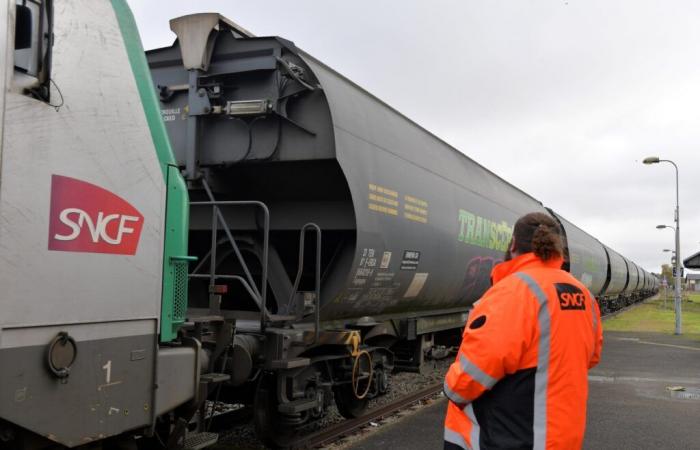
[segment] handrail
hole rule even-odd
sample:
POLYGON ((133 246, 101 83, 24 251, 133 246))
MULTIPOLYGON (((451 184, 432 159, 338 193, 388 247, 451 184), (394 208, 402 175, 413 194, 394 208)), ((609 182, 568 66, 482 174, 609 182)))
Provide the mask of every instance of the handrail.
MULTIPOLYGON (((211 201, 190 202, 192 207, 203 206, 212 206, 212 248, 210 256, 210 273, 204 277, 198 275, 194 278, 209 278, 211 286, 216 278, 236 277, 238 276, 215 275, 216 253, 218 225, 220 223, 245 274, 247 281, 244 285, 260 308, 261 313, 260 320, 261 332, 265 327, 266 318, 270 316, 266 308, 267 288, 269 241, 270 217, 269 208, 262 202, 254 200, 236 201, 215 201, 212 193, 206 181, 202 179, 202 184, 211 201), (228 206, 254 206, 260 208, 264 213, 262 277, 260 291, 258 289, 229 227, 219 208, 228 206)), ((238 277, 242 281, 246 281, 242 277, 238 277)))
POLYGON ((299 256, 298 269, 293 288, 288 301, 287 307, 288 311, 297 292, 303 272, 304 265, 305 239, 305 234, 309 229, 313 229, 316 233, 316 251, 315 284, 315 306, 314 310, 315 316, 315 323, 314 344, 318 343, 320 331, 320 313, 321 299, 320 295, 321 265, 321 254, 322 244, 320 227, 314 223, 307 223, 301 229, 299 245, 299 256))

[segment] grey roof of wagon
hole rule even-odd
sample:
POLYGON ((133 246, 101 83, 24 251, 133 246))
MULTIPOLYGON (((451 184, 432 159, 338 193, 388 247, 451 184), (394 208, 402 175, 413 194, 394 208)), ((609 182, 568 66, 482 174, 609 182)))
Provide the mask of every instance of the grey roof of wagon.
MULTIPOLYGON (((305 57, 309 58, 321 66, 332 72, 368 96, 395 113, 407 121, 425 132, 462 157, 467 159, 482 168, 500 181, 518 191, 542 205, 542 202, 523 190, 504 179, 489 169, 480 164, 442 139, 382 100, 345 76, 336 71, 329 66, 298 47, 290 41, 280 38, 290 44, 305 57)), ((248 38, 255 38, 259 37, 227 18, 224 22, 233 29, 235 33, 248 38)))
POLYGON ((619 253, 609 247, 603 243, 598 239, 580 227, 576 225, 566 218, 551 208, 546 208, 550 213, 554 215, 561 220, 565 220, 568 225, 582 233, 588 236, 592 239, 598 242, 602 246, 606 248, 614 251, 619 254, 619 253))
MULTIPOLYGON (((624 260, 632 262, 625 257, 620 253, 605 244, 598 239, 593 236, 564 217, 552 209, 551 208, 547 208, 549 212, 554 214, 558 217, 564 220, 571 226, 581 232, 587 235, 602 245, 606 249, 615 253, 624 259, 624 260)), ((636 263, 635 266, 640 267, 636 265, 636 263)))
POLYGON ((366 95, 379 103, 383 106, 395 113, 408 122, 426 133, 460 156, 472 162, 482 168, 487 172, 502 182, 542 205, 542 202, 520 188, 514 185, 457 149, 441 138, 425 128, 407 116, 364 88, 345 76, 331 68, 331 67, 312 56, 305 51, 295 46, 295 47, 303 56, 312 60, 319 65, 332 72, 366 95))

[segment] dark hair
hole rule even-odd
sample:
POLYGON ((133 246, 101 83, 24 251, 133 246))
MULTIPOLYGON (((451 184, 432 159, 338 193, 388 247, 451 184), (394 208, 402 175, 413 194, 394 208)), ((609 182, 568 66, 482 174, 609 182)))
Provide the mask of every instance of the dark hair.
POLYGON ((563 257, 563 247, 560 228, 556 221, 550 216, 544 213, 534 212, 521 217, 514 226, 513 237, 515 244, 515 251, 521 254, 530 252, 534 252, 536 256, 545 261, 558 256, 563 257))

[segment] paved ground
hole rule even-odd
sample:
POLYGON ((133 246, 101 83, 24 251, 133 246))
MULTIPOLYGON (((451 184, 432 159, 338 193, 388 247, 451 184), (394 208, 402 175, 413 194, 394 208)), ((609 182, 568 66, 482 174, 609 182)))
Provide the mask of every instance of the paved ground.
POLYGON ((620 449, 700 449, 700 428, 697 423, 700 416, 700 343, 673 336, 648 333, 633 333, 609 332, 605 334, 604 355, 600 365, 591 372, 587 435, 584 447, 590 449, 611 448, 620 449), (686 391, 677 393, 667 390, 673 386, 684 386, 686 391))
MULTIPOLYGON (((700 427, 697 422, 700 417, 700 342, 687 340, 678 337, 649 333, 606 332, 603 357, 599 366, 590 372, 590 391, 585 449, 700 449, 700 427), (672 392, 668 387, 683 386, 685 391, 672 392)), ((349 447, 354 450, 372 450, 392 448, 415 449, 442 449, 442 427, 446 400, 440 400, 395 423, 380 427, 373 433, 349 447)))

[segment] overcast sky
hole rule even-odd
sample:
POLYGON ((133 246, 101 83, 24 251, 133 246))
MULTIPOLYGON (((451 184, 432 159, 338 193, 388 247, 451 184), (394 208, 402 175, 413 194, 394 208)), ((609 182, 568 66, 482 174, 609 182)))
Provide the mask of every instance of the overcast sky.
POLYGON ((267 1, 202 0, 157 2, 129 0, 146 49, 171 45, 174 39, 167 20, 191 12, 219 12, 257 35, 281 35, 354 81, 486 167, 527 192, 597 238, 650 271, 658 272, 670 256, 661 249, 673 247, 673 231, 655 229, 656 224, 672 224, 675 201, 674 168, 669 164, 641 165, 644 156, 655 155, 677 162, 680 172, 682 259, 700 250, 700 179, 697 175, 700 163, 700 1, 589 0, 439 0, 267 1))

